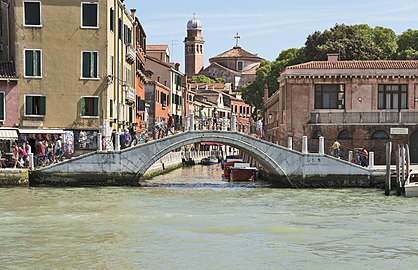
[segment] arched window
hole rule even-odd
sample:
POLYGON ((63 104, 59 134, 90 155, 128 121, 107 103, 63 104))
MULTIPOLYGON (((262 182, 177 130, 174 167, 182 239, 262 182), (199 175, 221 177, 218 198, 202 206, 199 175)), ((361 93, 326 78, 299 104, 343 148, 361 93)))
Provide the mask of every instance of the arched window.
POLYGON ((321 134, 319 130, 315 130, 312 135, 312 139, 319 139, 320 136, 321 138, 321 134))
POLYGON ((351 132, 347 131, 348 130, 345 130, 341 131, 338 135, 338 139, 341 140, 352 140, 353 138, 351 132))
POLYGON ((387 132, 382 130, 377 130, 379 131, 376 131, 372 134, 371 139, 372 140, 389 140, 389 136, 387 132))

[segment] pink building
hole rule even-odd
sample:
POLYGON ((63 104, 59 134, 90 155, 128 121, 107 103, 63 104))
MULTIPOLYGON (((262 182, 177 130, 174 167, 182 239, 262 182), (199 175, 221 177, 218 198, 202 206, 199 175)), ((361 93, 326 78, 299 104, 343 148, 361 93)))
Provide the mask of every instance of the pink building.
POLYGON ((328 61, 315 61, 288 67, 281 75, 279 79, 280 89, 265 102, 265 119, 268 119, 265 129, 267 136, 273 141, 283 145, 287 145, 287 137, 292 136, 296 142, 306 135, 311 141, 310 145, 312 151, 316 151, 318 136, 324 136, 326 144, 326 152, 335 138, 341 143, 343 152, 364 147, 376 153, 376 162, 383 164, 385 159, 385 145, 389 140, 395 144, 410 144, 412 162, 418 162, 418 61, 337 61, 336 56, 330 56, 328 61))

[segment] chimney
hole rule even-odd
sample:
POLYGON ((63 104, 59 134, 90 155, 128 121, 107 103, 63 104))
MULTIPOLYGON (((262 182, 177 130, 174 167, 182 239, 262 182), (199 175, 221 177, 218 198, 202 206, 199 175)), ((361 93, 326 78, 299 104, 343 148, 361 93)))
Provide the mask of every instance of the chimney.
POLYGON ((131 16, 134 20, 136 17, 136 9, 130 9, 131 13, 131 16))
POLYGON ((339 61, 339 54, 337 53, 328 53, 327 56, 328 58, 328 62, 335 62, 339 61))

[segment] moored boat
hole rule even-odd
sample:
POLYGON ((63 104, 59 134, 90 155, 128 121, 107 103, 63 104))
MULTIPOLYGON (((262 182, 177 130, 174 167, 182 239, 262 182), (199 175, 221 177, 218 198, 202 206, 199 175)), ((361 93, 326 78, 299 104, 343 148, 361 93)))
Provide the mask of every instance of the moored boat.
POLYGON ((230 173, 231 169, 230 168, 234 166, 237 163, 243 163, 242 159, 230 159, 232 160, 227 160, 223 165, 224 172, 223 177, 227 179, 230 179, 230 173))
POLYGON ((405 182, 405 196, 408 197, 418 197, 418 171, 416 170, 412 170, 409 174, 405 182))
POLYGON ((249 163, 235 163, 233 167, 230 167, 230 181, 238 181, 236 182, 243 181, 253 181, 257 179, 257 175, 258 169, 255 167, 250 167, 249 163))
POLYGON ((209 156, 209 157, 204 158, 201 160, 201 164, 204 165, 214 165, 218 163, 218 159, 217 158, 213 156, 209 156))

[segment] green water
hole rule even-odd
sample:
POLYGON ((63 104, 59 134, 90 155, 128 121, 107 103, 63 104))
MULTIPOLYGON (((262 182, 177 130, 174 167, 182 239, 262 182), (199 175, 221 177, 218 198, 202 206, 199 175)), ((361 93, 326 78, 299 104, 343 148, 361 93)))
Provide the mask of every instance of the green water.
POLYGON ((138 188, 24 188, 0 189, 0 269, 7 269, 416 269, 418 265, 418 198, 385 197, 382 190, 358 189, 330 190, 297 190, 268 188, 261 184, 249 185, 234 185, 221 181, 219 167, 209 167, 195 166, 158 177, 148 182, 148 187, 138 188))

